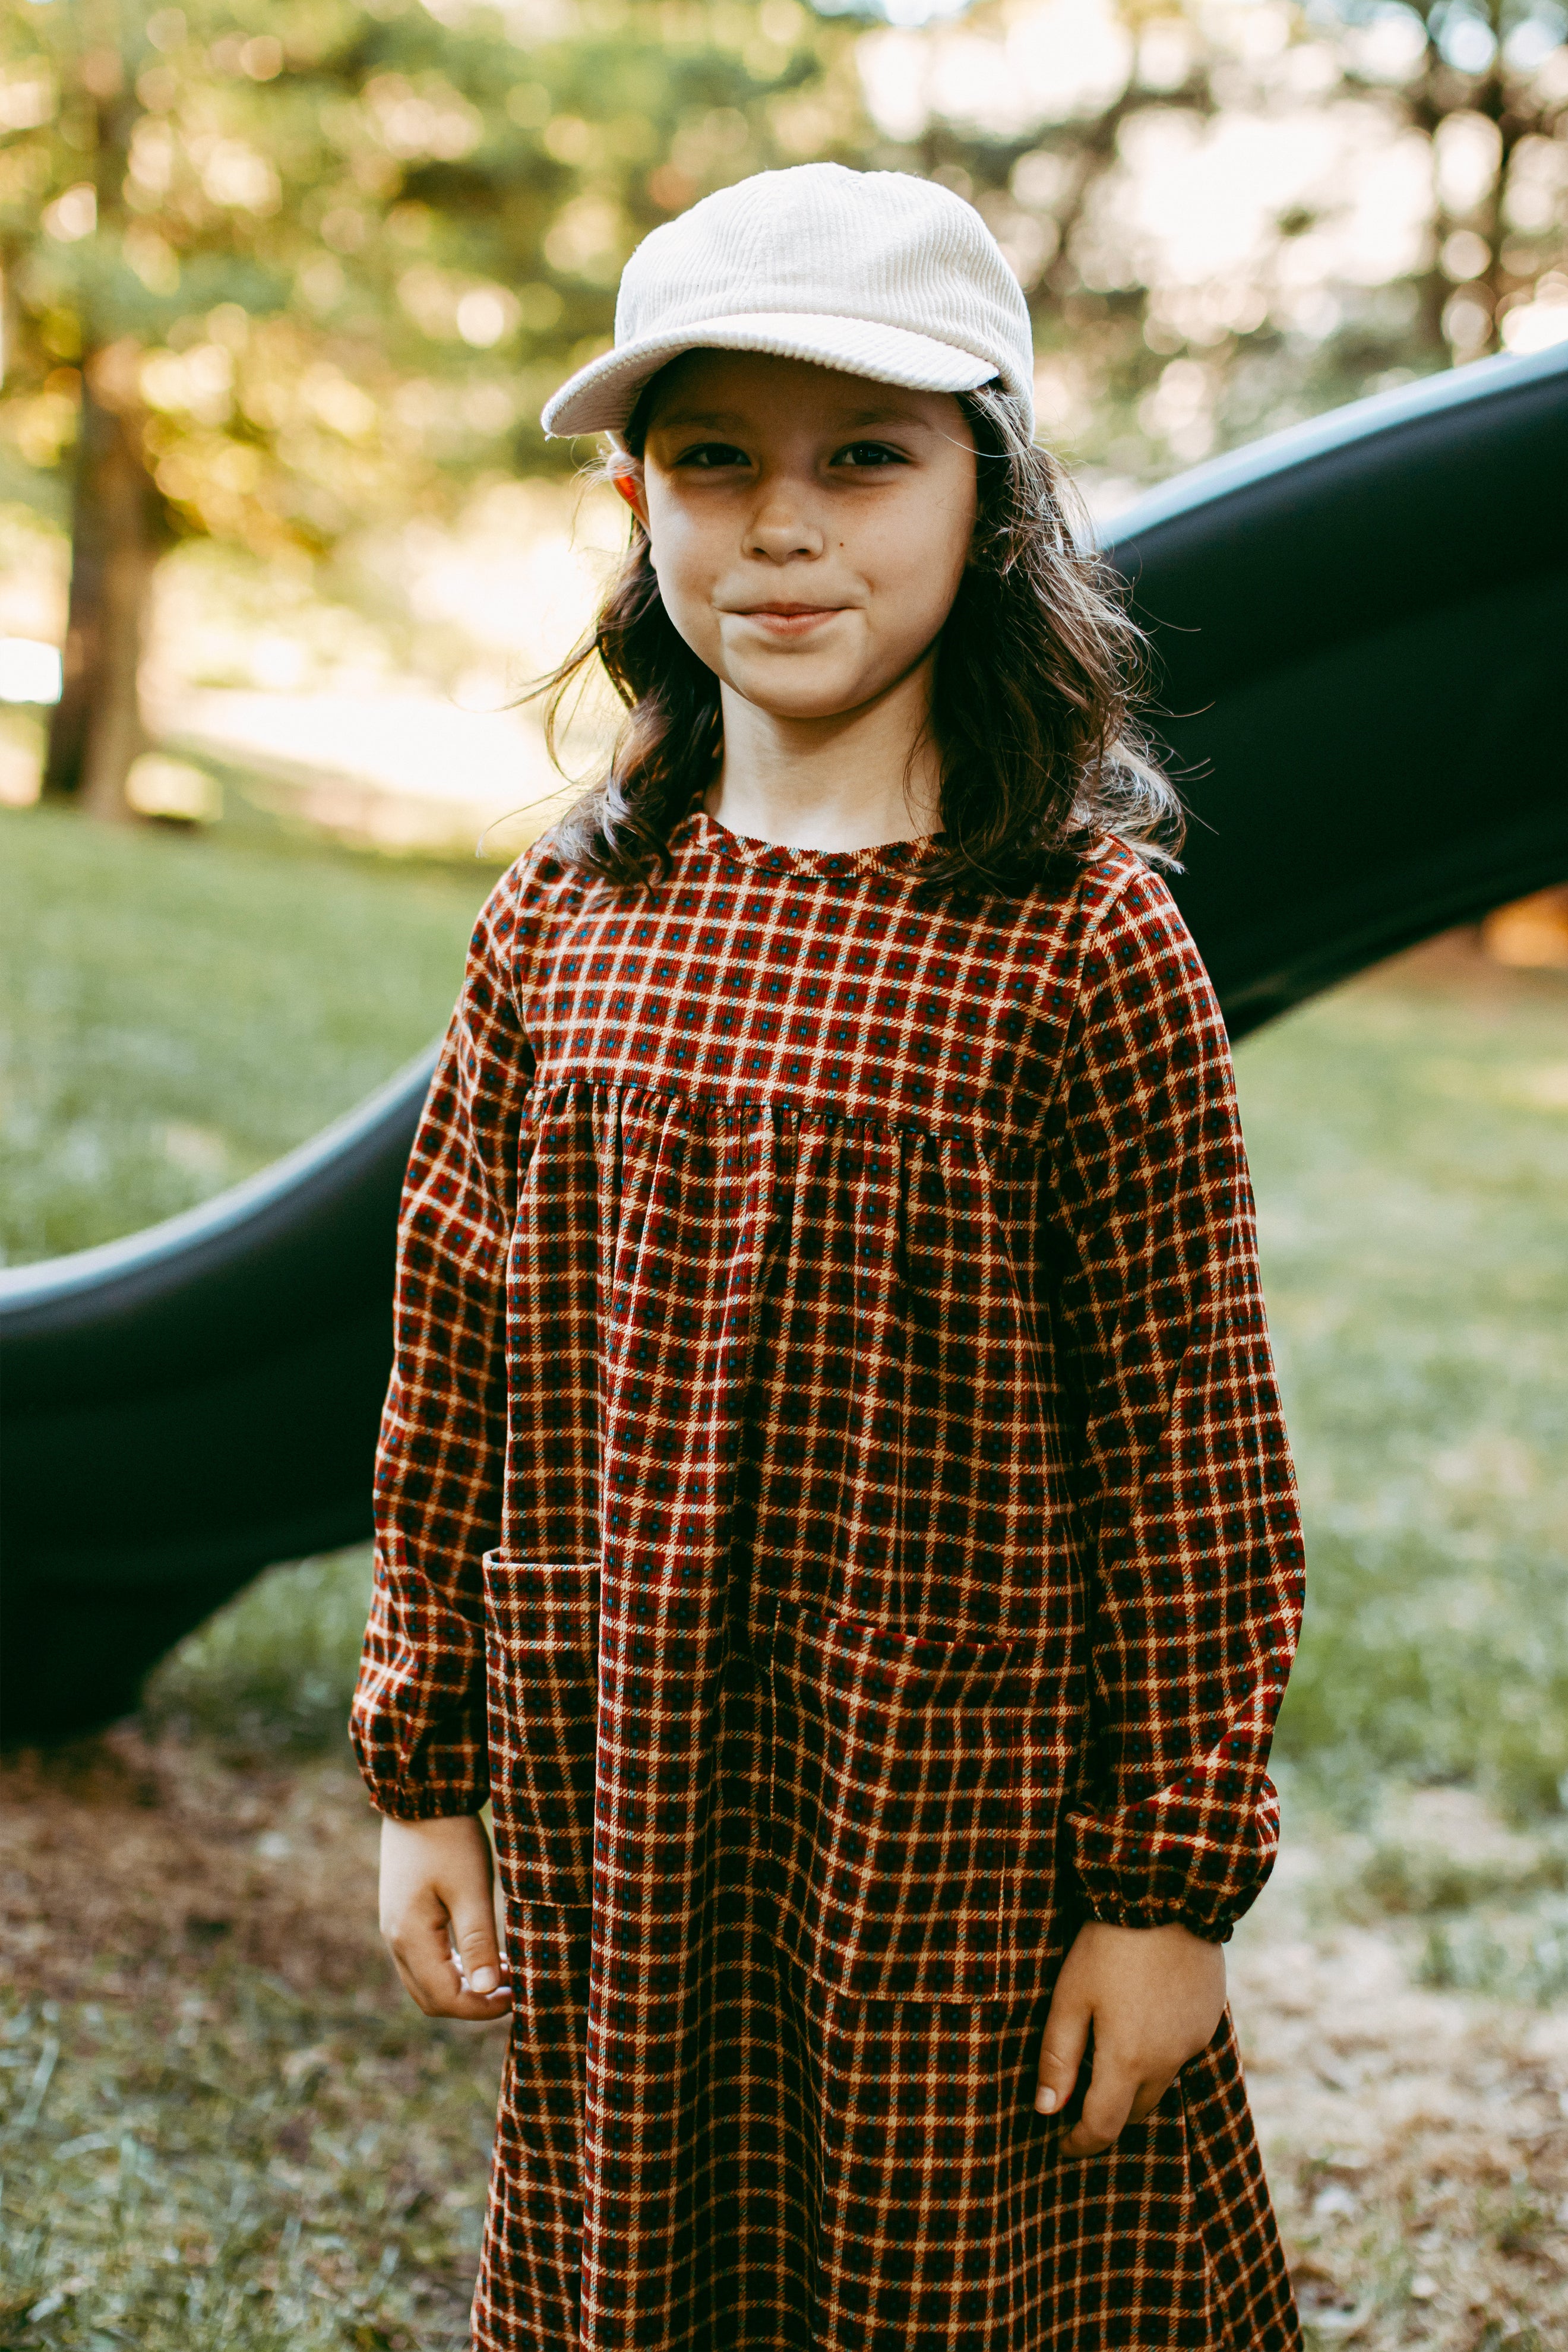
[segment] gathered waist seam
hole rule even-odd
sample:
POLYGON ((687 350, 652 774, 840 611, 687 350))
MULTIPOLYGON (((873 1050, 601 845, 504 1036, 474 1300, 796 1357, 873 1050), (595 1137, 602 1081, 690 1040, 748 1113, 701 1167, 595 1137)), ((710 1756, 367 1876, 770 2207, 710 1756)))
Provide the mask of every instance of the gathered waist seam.
POLYGON ((521 1123, 523 1140, 536 1140, 539 1129, 574 1102, 616 1101, 623 1117, 643 1110, 685 1118, 695 1129, 753 1129, 770 1122, 783 1138, 817 1131, 886 1141, 908 1139, 945 1146, 973 1144, 992 1163, 1015 1159, 1034 1161, 1046 1156, 1043 1142, 1023 1137, 987 1139, 984 1115, 927 1121, 904 1116, 886 1118, 760 1097, 687 1094, 672 1088, 647 1087, 584 1076, 530 1089, 522 1098, 521 1123))

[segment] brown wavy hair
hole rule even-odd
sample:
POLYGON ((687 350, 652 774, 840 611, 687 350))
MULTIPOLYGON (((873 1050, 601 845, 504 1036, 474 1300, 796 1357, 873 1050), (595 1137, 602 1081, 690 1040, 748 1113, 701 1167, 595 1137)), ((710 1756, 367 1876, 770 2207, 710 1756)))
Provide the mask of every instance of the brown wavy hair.
MULTIPOLYGON (((1086 512, 1061 467, 1030 439, 1023 409, 1014 398, 991 386, 957 395, 977 452, 977 516, 969 560, 937 646, 931 723, 942 762, 940 848, 923 873, 928 883, 1012 891, 1065 877, 1110 835, 1155 865, 1173 866, 1184 832, 1180 797, 1155 763, 1132 712, 1149 668, 1146 639, 1126 610, 1118 579, 1093 551, 1086 512)), ((668 835, 715 774, 722 742, 719 679, 676 630, 664 607, 644 526, 634 518, 630 545, 587 636, 535 692, 548 696, 546 734, 553 756, 563 702, 597 659, 627 712, 607 773, 554 827, 552 845, 578 872, 617 885, 641 885, 668 871, 668 835)), ((647 386, 620 439, 640 459, 653 389, 647 386)))

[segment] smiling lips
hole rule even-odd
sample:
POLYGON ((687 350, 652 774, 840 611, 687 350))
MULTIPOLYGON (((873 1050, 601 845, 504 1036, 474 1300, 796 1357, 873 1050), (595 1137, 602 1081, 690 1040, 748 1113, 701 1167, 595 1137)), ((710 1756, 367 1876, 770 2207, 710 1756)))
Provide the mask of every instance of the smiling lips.
POLYGON ((805 635, 817 625, 837 616, 844 607, 781 603, 760 607, 737 609, 731 615, 756 624, 773 637, 789 638, 805 635))

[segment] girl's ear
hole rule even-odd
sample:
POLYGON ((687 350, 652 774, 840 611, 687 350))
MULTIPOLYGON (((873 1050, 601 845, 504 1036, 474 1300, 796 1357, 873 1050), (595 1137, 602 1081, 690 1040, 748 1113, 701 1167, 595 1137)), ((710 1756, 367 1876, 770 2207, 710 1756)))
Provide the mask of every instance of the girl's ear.
POLYGON ((605 474, 612 486, 646 529, 647 521, 643 487, 643 470, 639 460, 617 442, 612 441, 606 456, 605 474))

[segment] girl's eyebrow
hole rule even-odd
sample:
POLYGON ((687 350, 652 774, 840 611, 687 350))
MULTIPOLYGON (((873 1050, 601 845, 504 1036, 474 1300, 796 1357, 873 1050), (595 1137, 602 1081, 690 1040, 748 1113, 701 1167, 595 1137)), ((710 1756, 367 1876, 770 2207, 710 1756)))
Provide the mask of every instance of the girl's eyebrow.
POLYGON ((919 431, 928 431, 932 429, 926 420, 897 406, 883 406, 843 413, 839 426, 866 428, 890 425, 919 431))

